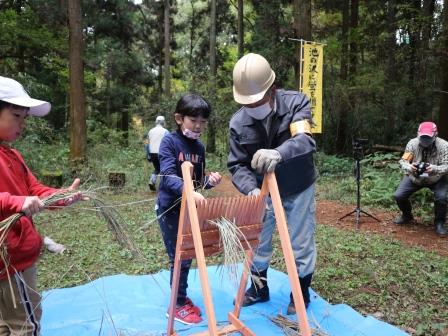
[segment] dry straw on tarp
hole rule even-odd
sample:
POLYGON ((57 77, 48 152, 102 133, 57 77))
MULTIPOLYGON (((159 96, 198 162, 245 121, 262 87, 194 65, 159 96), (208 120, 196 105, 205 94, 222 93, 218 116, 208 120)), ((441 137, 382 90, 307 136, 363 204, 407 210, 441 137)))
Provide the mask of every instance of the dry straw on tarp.
MULTIPOLYGON (((294 321, 289 319, 283 315, 279 314, 275 316, 274 317, 270 316, 267 317, 275 324, 279 327, 281 328, 285 335, 292 336, 301 336, 302 334, 298 326, 297 321, 294 321)), ((319 326, 315 323, 317 326, 317 328, 311 328, 312 330, 312 336, 328 336, 330 335, 323 330, 322 330, 320 326, 319 326)))
POLYGON ((220 235, 220 244, 223 249, 223 265, 227 271, 229 279, 235 284, 238 285, 238 264, 242 262, 244 265, 248 265, 250 261, 246 260, 246 256, 245 249, 241 241, 246 241, 246 246, 250 246, 246 239, 246 238, 235 222, 223 217, 215 220, 210 220, 209 222, 218 228, 220 235))

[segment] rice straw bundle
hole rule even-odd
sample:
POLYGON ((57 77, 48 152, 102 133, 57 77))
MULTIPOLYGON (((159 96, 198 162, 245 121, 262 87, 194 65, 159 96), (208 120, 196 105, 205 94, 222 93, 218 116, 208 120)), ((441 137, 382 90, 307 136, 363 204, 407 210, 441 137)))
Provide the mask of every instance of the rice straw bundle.
MULTIPOLYGON (((0 222, 0 258, 5 266, 5 268, 10 289, 12 296, 14 309, 18 307, 17 306, 9 272, 9 268, 8 257, 5 242, 7 235, 12 226, 22 217, 26 215, 22 212, 10 216, 4 220, 0 222)), ((77 191, 62 190, 57 192, 42 200, 45 209, 56 203, 62 201, 68 200, 79 192, 77 191)))
MULTIPOLYGON (((10 228, 23 216, 25 216, 24 212, 20 212, 10 216, 4 220, 0 222, 0 247, 3 246, 10 228)), ((67 200, 80 192, 78 191, 73 191, 63 190, 57 192, 42 200, 44 204, 44 208, 50 208, 53 204, 58 202, 67 200)))
POLYGON ((139 252, 134 243, 127 235, 124 229, 118 220, 120 217, 119 213, 113 208, 106 205, 104 201, 94 197, 90 197, 92 200, 96 208, 100 210, 100 212, 106 220, 109 229, 113 234, 120 246, 124 247, 131 251, 131 252, 135 257, 139 252))
POLYGON ((209 222, 218 228, 220 235, 220 245, 223 249, 223 265, 226 269, 230 280, 236 285, 238 284, 238 264, 243 262, 243 265, 247 265, 245 249, 241 241, 242 240, 246 241, 246 246, 250 246, 247 241, 244 235, 235 222, 223 217, 209 222))
MULTIPOLYGON (((294 321, 289 319, 283 315, 282 314, 278 314, 278 315, 274 317, 268 316, 269 319, 275 324, 279 327, 281 328, 285 335, 292 336, 301 336, 302 334, 298 328, 297 321, 294 321)), ((330 336, 326 332, 321 329, 318 325, 317 328, 311 328, 313 336, 330 336)))

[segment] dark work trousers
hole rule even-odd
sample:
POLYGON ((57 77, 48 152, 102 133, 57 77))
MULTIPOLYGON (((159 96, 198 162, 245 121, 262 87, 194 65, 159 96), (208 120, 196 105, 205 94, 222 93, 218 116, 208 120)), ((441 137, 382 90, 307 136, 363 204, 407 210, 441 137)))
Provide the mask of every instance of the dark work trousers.
MULTIPOLYGON (((170 267, 170 286, 172 285, 174 266, 178 229, 178 224, 180 213, 180 209, 177 207, 161 216, 158 220, 166 250, 169 257, 170 267)), ((192 261, 191 259, 187 260, 182 260, 181 265, 179 283, 178 292, 177 305, 184 305, 187 296, 188 276, 192 261)), ((163 211, 159 209, 157 211, 158 218, 163 211)))
POLYGON ((408 176, 405 176, 402 180, 400 184, 395 192, 394 197, 396 201, 398 206, 402 212, 404 216, 410 218, 412 215, 412 207, 409 198, 413 193, 423 188, 427 187, 433 192, 434 196, 434 204, 435 220, 445 220, 446 213, 447 203, 448 179, 446 174, 437 182, 431 185, 425 186, 420 186, 412 182, 408 176))
POLYGON ((150 153, 150 160, 152 163, 154 167, 154 172, 152 173, 158 175, 160 172, 160 164, 159 157, 158 153, 150 153))

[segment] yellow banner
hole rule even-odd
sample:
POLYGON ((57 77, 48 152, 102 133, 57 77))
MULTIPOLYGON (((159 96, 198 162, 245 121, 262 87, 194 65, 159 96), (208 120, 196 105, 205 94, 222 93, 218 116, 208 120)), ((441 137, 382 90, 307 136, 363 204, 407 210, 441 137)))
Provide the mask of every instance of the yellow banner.
POLYGON ((315 125, 312 129, 312 133, 322 133, 322 95, 323 89, 322 85, 323 81, 323 45, 318 45, 304 42, 303 47, 302 83, 301 92, 307 95, 310 101, 312 116, 315 125))

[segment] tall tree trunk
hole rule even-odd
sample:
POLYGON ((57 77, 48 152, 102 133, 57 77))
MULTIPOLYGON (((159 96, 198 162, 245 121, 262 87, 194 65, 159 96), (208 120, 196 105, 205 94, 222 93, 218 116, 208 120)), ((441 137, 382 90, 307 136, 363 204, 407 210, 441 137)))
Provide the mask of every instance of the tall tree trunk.
POLYGON ((73 0, 68 2, 69 38, 69 68, 70 90, 70 158, 74 164, 84 161, 86 157, 86 122, 85 103, 84 86, 83 45, 82 22, 82 15, 81 0, 73 0))
POLYGON ((241 58, 244 54, 244 7, 243 0, 238 0, 238 51, 238 58, 241 58))
MULTIPOLYGON (((438 61, 432 57, 434 52, 433 47, 434 43, 431 43, 432 33, 432 29, 434 21, 435 0, 423 0, 422 13, 421 38, 420 48, 418 53, 419 77, 417 83, 416 83, 422 105, 421 112, 422 110, 422 117, 430 113, 434 110, 434 92, 427 89, 432 86, 431 75, 428 76, 428 68, 429 64, 434 64, 431 60, 438 61)), ((445 5, 448 3, 445 0, 445 5)))
MULTIPOLYGON (((159 47, 158 68, 158 88, 160 93, 164 92, 163 91, 163 80, 164 76, 163 72, 164 56, 164 26, 160 24, 158 29, 159 33, 159 47)), ((164 20, 164 10, 165 6, 164 5, 160 5, 159 16, 160 23, 164 20)))
POLYGON ((438 120, 438 124, 439 136, 444 139, 448 141, 448 7, 445 2, 445 4, 442 15, 443 29, 441 36, 442 46, 441 54, 440 59, 440 66, 442 77, 441 85, 439 113, 438 120))
MULTIPOLYGON (((385 44, 385 49, 387 50, 386 77, 386 92, 394 92, 398 78, 396 59, 397 41, 396 34, 397 30, 396 7, 396 0, 389 0, 387 3, 387 36, 385 44)), ((394 111, 393 99, 386 99, 385 103, 384 116, 385 120, 388 120, 388 125, 384 129, 384 141, 387 143, 391 143, 395 136, 395 128, 396 120, 399 120, 401 116, 397 115, 397 111, 394 111)))
MULTIPOLYGON (((312 41, 311 9, 311 0, 293 0, 294 22, 295 38, 299 39, 303 39, 307 41, 312 41)), ((295 80, 296 88, 299 88, 300 75, 300 64, 299 64, 301 57, 300 43, 296 42, 295 51, 296 59, 294 63, 295 80)))
MULTIPOLYGON (((352 78, 355 76, 357 68, 358 57, 357 52, 358 54, 358 47, 356 39, 357 34, 350 33, 350 37, 349 48, 349 52, 350 56, 349 57, 350 61, 349 66, 349 73, 352 78)), ((358 29, 359 15, 359 0, 350 0, 350 32, 354 32, 358 29)))
POLYGON ((209 44, 210 50, 210 67, 211 75, 214 81, 214 79, 216 75, 216 0, 211 0, 210 3, 210 46, 209 44))
POLYGON ((346 80, 348 76, 348 61, 349 47, 348 42, 349 20, 349 0, 342 0, 342 16, 341 39, 341 55, 340 76, 341 80, 346 80))
MULTIPOLYGON (((130 95, 125 95, 122 101, 122 107, 120 111, 120 116, 117 120, 117 128, 122 132, 123 142, 123 146, 128 146, 129 132, 129 107, 131 102, 129 96, 130 95)), ((119 81, 122 88, 129 89, 129 82, 130 76, 125 73, 121 75, 119 81)), ((126 54, 131 54, 131 48, 130 43, 128 39, 124 38, 122 41, 122 45, 124 50, 126 54)))
POLYGON ((190 27, 190 44, 189 61, 190 71, 193 71, 193 52, 194 48, 195 30, 196 26, 195 13, 194 0, 190 0, 191 7, 192 13, 190 27))
MULTIPOLYGON (((421 27, 420 23, 415 23, 410 26, 409 38, 410 36, 409 68, 409 80, 411 85, 415 86, 419 80, 420 75, 418 70, 420 70, 418 55, 420 48, 420 41, 421 43, 420 37, 421 27)), ((420 0, 412 0, 410 4, 414 7, 412 12, 420 13, 421 8, 421 4, 420 0)))
POLYGON ((422 29, 422 47, 426 49, 428 48, 432 35, 432 28, 434 21, 435 0, 424 0, 423 3, 423 11, 424 21, 422 29))
POLYGON ((170 13, 170 0, 165 0, 164 5, 164 57, 165 55, 164 62, 164 92, 166 97, 171 97, 170 86, 171 73, 170 70, 170 13))
POLYGON ((252 0, 253 7, 255 11, 256 15, 253 26, 253 33, 251 43, 251 49, 256 50, 263 53, 263 55, 269 62, 272 68, 275 69, 276 79, 276 83, 282 87, 286 81, 289 75, 290 70, 294 65, 291 58, 291 55, 283 51, 285 47, 280 38, 284 33, 282 29, 281 20, 283 13, 281 3, 281 1, 274 1, 252 0))
MULTIPOLYGON (((18 44, 17 50, 18 60, 17 68, 18 72, 24 73, 26 72, 25 61, 25 50, 23 46, 23 44, 18 44)), ((14 5, 16 13, 20 16, 22 12, 23 5, 23 1, 19 0, 21 1, 15 1, 15 5, 14 5)))
MULTIPOLYGON (((216 0, 211 0, 210 3, 210 66, 212 101, 213 102, 215 101, 216 89, 216 75, 217 71, 216 66, 216 0)), ((207 147, 207 151, 213 153, 216 151, 216 138, 215 121, 216 119, 214 115, 212 115, 208 127, 207 147)))
MULTIPOLYGON (((342 0, 342 16, 341 39, 341 54, 340 77, 341 83, 343 87, 347 85, 348 70, 348 65, 349 47, 348 42, 349 20, 349 0, 342 0)), ((347 142, 348 114, 349 106, 343 101, 339 101, 337 108, 339 117, 338 120, 336 133, 336 153, 343 153, 347 142)))

